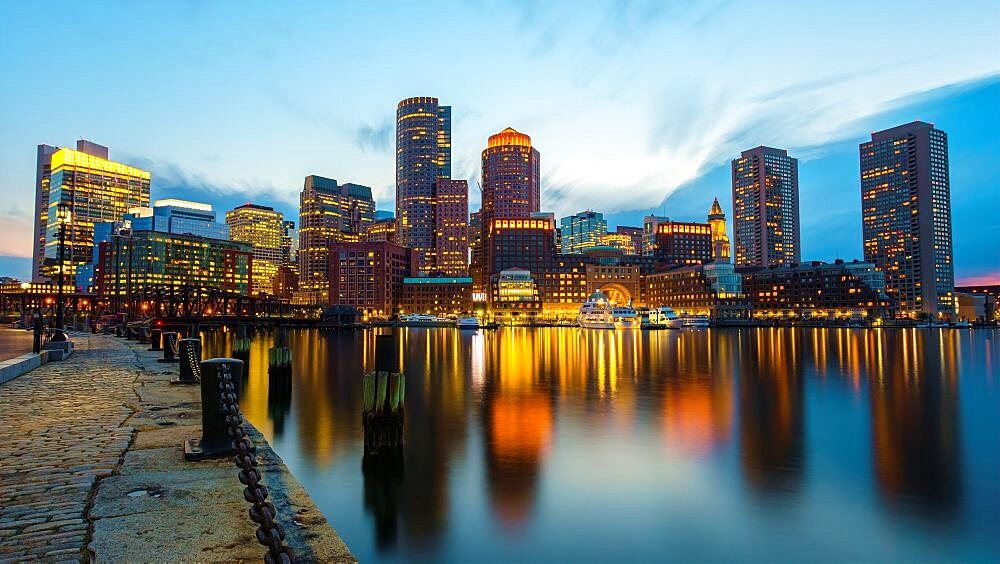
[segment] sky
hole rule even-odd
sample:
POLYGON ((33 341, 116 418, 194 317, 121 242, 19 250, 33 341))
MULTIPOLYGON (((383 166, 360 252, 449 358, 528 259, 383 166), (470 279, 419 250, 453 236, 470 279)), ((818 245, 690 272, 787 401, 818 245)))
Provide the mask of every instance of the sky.
POLYGON ((874 131, 919 119, 934 123, 949 134, 956 276, 959 283, 1000 283, 1000 56, 1000 2, 936 2, 740 2, 736 1, 379 3, 259 3, 218 1, 208 2, 0 2, 0 275, 28 276, 37 144, 71 146, 82 137, 111 147, 111 158, 152 171, 152 198, 181 197, 212 203, 222 211, 247 201, 273 206, 297 220, 297 199, 305 175, 315 174, 371 186, 380 209, 394 210, 394 114, 399 99, 431 95, 453 108, 453 177, 470 179, 470 210, 479 208, 480 154, 489 135, 509 126, 529 134, 542 155, 542 208, 561 216, 588 209, 604 212, 610 224, 636 225, 651 211, 681 220, 703 219, 716 195, 731 216, 730 160, 742 150, 763 144, 786 149, 799 160, 803 260, 862 257, 858 147, 874 131))

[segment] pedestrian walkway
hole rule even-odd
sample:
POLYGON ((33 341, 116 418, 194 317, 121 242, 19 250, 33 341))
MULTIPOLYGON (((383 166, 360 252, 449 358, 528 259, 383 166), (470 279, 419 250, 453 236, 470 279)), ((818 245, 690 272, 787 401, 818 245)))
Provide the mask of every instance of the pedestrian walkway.
POLYGON ((83 558, 89 532, 85 515, 89 498, 98 479, 111 474, 129 445, 134 430, 124 424, 135 411, 136 397, 133 386, 136 379, 135 356, 125 344, 107 338, 92 350, 90 337, 74 336, 78 354, 68 361, 47 364, 0 387, 0 513, 0 560, 39 559, 73 560, 83 558))

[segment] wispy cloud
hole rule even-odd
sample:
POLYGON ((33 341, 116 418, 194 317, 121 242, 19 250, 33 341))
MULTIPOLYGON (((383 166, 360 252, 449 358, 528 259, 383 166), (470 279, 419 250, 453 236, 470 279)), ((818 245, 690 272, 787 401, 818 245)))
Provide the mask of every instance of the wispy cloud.
POLYGON ((355 143, 362 151, 375 151, 381 153, 391 153, 393 145, 394 124, 391 120, 385 119, 379 125, 363 124, 358 127, 355 132, 355 143))

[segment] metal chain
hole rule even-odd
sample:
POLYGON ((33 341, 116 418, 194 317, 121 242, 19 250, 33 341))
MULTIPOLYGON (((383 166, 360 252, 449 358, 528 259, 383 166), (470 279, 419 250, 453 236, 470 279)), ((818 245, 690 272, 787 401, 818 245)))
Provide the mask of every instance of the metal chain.
POLYGON ((276 510, 273 504, 267 501, 268 491, 260 482, 261 474, 257 467, 256 449, 243 427, 243 417, 238 404, 238 400, 229 365, 222 363, 218 376, 220 411, 225 417, 227 433, 233 442, 233 447, 237 452, 233 460, 239 470, 239 480, 246 486, 243 493, 246 501, 252 504, 249 513, 251 519, 260 526, 256 529, 256 537, 259 543, 268 549, 264 559, 267 564, 290 564, 295 562, 293 551, 284 543, 285 533, 281 525, 276 520, 276 510))

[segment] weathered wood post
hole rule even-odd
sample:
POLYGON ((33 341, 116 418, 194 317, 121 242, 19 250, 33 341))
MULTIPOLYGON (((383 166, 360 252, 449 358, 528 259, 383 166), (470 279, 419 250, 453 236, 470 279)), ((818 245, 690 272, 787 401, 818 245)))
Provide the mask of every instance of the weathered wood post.
POLYGON ((402 458, 404 412, 405 404, 405 376, 398 371, 398 345, 394 334, 376 336, 375 341, 376 365, 374 370, 363 377, 363 423, 365 456, 396 461, 402 458))
POLYGON ((275 345, 268 350, 268 366, 269 386, 271 390, 279 389, 290 389, 292 372, 291 351, 287 344, 287 334, 285 328, 280 326, 275 329, 275 345))
POLYGON ((243 324, 239 324, 236 328, 236 332, 233 343, 233 347, 232 357, 241 360, 246 364, 249 364, 250 348, 251 340, 248 333, 247 326, 243 324))

